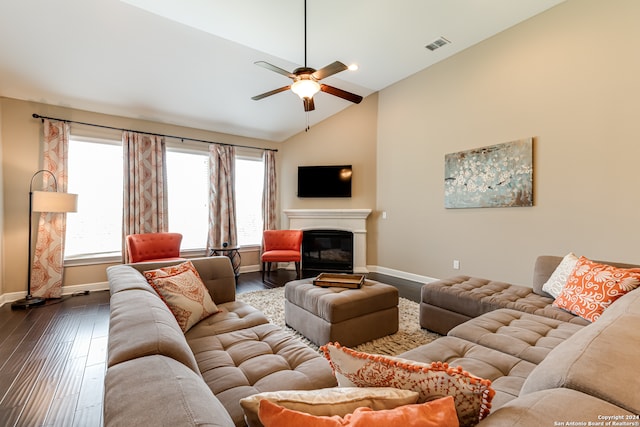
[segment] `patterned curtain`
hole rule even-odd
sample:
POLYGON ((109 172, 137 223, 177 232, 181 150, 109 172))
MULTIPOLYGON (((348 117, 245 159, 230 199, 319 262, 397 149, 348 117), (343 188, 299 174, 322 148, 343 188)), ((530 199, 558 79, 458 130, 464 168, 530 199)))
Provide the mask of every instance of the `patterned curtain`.
POLYGON ((123 229, 123 255, 124 263, 128 262, 128 257, 125 245, 126 235, 139 233, 164 232, 168 230, 168 208, 165 185, 166 181, 166 150, 164 138, 159 136, 126 131, 122 135, 123 149, 124 178, 123 229))
POLYGON ((235 202, 235 147, 217 144, 211 144, 209 148, 209 173, 210 177, 209 206, 209 217, 207 247, 207 254, 213 248, 220 248, 225 243, 232 247, 237 245, 236 211, 235 202))
MULTIPOLYGON (((66 213, 52 213, 42 212, 39 219, 36 244, 31 272, 32 296, 48 298, 60 298, 62 294, 64 239, 66 228, 66 213)), ((50 171, 55 175, 59 192, 66 192, 67 186, 67 165, 69 134, 69 124, 64 122, 54 122, 44 119, 43 158, 43 169, 50 171)), ((49 174, 43 173, 43 190, 48 191, 54 191, 54 181, 49 174)))
POLYGON ((264 167, 264 181, 262 205, 263 229, 268 230, 272 230, 277 228, 276 201, 277 188, 276 175, 276 169, 275 152, 273 151, 266 150, 263 155, 264 167))

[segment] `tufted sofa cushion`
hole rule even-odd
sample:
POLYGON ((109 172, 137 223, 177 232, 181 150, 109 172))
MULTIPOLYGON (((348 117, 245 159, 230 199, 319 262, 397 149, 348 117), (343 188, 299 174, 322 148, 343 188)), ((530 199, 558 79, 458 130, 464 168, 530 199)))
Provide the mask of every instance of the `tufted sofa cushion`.
POLYGON ((491 385, 496 392, 492 402, 492 407, 499 407, 518 396, 525 380, 531 371, 535 368, 535 364, 507 354, 456 337, 446 336, 438 339, 428 344, 398 355, 398 357, 424 363, 441 362, 447 363, 452 367, 460 366, 466 371, 476 376, 493 381, 491 385))
POLYGON ((205 381, 230 414, 236 425, 244 425, 244 413, 239 403, 240 399, 262 392, 289 389, 305 390, 337 386, 336 381, 326 360, 319 358, 317 353, 287 332, 272 324, 264 324, 215 335, 188 334, 188 342, 194 354, 203 377, 205 381))
POLYGON ((552 349, 584 327, 583 326, 541 316, 524 313, 520 311, 508 309, 500 309, 483 315, 460 325, 449 331, 448 335, 453 336, 482 345, 486 347, 501 351, 536 364, 540 363, 552 349))
POLYGON ((501 308, 507 308, 582 325, 589 322, 563 310, 551 306, 553 298, 534 293, 532 288, 508 283, 467 276, 456 276, 451 278, 426 284, 421 289, 421 307, 420 322, 422 327, 444 334, 448 333, 449 329, 470 319, 501 308))
POLYGON ((235 331, 267 323, 269 322, 263 313, 250 305, 240 301, 235 301, 218 305, 219 312, 214 315, 202 320, 188 331, 185 335, 187 339, 193 339, 205 336, 235 331))

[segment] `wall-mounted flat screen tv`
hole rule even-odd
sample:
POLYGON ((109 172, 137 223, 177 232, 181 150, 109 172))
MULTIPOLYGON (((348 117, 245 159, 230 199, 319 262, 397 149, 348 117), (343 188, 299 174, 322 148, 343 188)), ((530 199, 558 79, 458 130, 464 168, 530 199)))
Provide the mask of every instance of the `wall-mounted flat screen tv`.
POLYGON ((323 198, 346 197, 351 197, 352 177, 352 165, 327 165, 325 166, 298 166, 298 197, 303 198, 323 198))

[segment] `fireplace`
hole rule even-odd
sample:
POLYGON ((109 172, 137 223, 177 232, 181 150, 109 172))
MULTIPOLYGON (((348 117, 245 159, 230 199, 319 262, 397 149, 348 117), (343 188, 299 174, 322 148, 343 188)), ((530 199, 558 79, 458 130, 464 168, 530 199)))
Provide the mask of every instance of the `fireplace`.
POLYGON ((303 231, 302 251, 302 269, 306 272, 353 272, 353 233, 349 231, 320 229, 318 230, 307 230, 303 231))
POLYGON ((371 212, 371 209, 285 209, 284 213, 288 219, 288 223, 285 223, 285 227, 292 229, 307 230, 337 230, 346 231, 352 233, 353 239, 352 252, 352 268, 354 273, 368 273, 366 256, 367 248, 367 218, 371 212))

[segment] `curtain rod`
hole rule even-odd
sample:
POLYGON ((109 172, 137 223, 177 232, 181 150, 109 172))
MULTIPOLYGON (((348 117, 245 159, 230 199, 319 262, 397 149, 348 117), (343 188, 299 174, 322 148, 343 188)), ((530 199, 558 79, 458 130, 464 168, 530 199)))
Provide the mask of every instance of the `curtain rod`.
POLYGON ((149 132, 145 132, 134 130, 103 125, 90 123, 71 120, 57 118, 38 115, 37 113, 33 113, 31 117, 44 120, 44 119, 53 120, 101 128, 122 131, 142 133, 150 135, 171 138, 178 139, 182 141, 187 141, 200 142, 210 144, 217 144, 225 146, 231 146, 257 150, 278 152, 277 149, 255 147, 235 144, 223 143, 193 138, 149 132))

